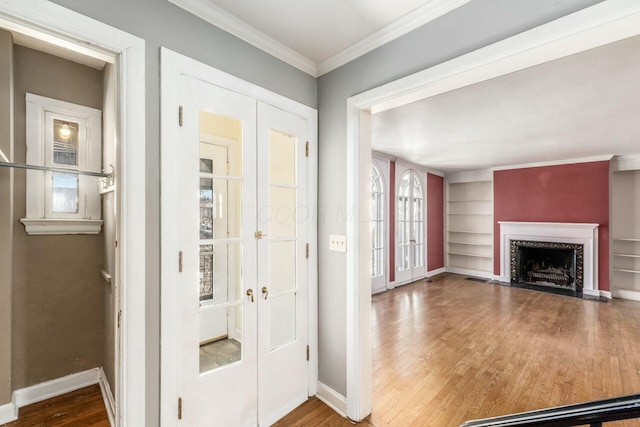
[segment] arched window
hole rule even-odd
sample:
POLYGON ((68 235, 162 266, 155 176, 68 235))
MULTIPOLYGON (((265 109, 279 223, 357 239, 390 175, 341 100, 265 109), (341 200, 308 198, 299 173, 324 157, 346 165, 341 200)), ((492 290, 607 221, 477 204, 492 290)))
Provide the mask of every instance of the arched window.
POLYGON ((384 274, 384 213, 385 209, 384 202, 384 183, 382 174, 379 168, 374 164, 372 164, 371 173, 371 245, 372 249, 371 254, 371 277, 377 277, 384 274))

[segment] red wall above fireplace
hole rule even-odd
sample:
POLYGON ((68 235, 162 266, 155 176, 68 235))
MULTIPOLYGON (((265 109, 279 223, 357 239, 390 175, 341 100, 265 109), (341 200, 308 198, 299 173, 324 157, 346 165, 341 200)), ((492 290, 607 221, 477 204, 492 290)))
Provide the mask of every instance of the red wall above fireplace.
POLYGON ((609 290, 609 161, 586 163, 495 171, 494 175, 494 274, 500 275, 500 231, 498 221, 553 222, 599 223, 598 247, 599 267, 599 290, 609 290))

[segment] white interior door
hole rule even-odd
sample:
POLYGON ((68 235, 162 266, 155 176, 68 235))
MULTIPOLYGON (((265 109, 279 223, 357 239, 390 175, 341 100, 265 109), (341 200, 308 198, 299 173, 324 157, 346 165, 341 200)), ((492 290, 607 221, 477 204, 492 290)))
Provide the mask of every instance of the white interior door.
POLYGON ((308 209, 307 202, 307 158, 305 154, 305 146, 307 142, 307 124, 305 119, 263 103, 258 104, 258 228, 264 235, 258 242, 258 271, 260 294, 258 309, 258 409, 260 426, 269 426, 308 398, 307 321, 307 257, 306 253, 308 209))
POLYGON ((180 89, 183 123, 180 129, 180 196, 181 218, 179 222, 182 271, 179 282, 178 321, 178 391, 181 398, 181 424, 187 426, 269 426, 308 398, 308 364, 307 357, 308 329, 307 258, 306 253, 308 212, 307 201, 306 120, 245 96, 192 78, 182 77, 180 89))
POLYGON ((178 323, 178 392, 182 399, 181 424, 187 426, 257 426, 257 301, 256 288, 257 276, 256 241, 251 231, 256 227, 255 205, 256 183, 255 128, 256 104, 253 99, 191 78, 181 77, 180 100, 183 110, 183 125, 180 129, 180 154, 181 222, 175 225, 181 229, 182 273, 179 280, 178 323))
POLYGON ((396 285, 404 284, 424 277, 426 260, 425 241, 425 221, 426 217, 425 206, 425 198, 423 174, 419 173, 415 170, 398 163, 396 169, 396 285))

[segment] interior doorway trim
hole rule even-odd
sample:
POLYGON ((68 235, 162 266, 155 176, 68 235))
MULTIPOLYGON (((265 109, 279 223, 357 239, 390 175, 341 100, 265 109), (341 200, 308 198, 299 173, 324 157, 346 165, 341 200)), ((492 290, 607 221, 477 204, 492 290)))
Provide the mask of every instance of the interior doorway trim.
POLYGON ((122 310, 120 347, 121 351, 121 362, 118 368, 117 416, 116 426, 140 426, 145 425, 145 227, 145 47, 144 40, 100 22, 45 0, 0 0, 0 26, 73 50, 114 63, 118 80, 117 84, 120 168, 117 177, 120 192, 118 216, 120 277, 121 295, 120 306, 122 310))
POLYGON ((368 274, 369 243, 366 235, 369 218, 368 209, 369 191, 368 186, 371 148, 370 137, 371 114, 484 81, 640 34, 640 4, 635 0, 606 0, 595 5, 475 51, 352 97, 347 99, 347 175, 346 208, 358 213, 358 221, 347 222, 347 241, 356 242, 347 253, 347 415, 354 420, 361 420, 371 412, 372 386, 371 382, 370 281, 368 274))
MULTIPOLYGON (((179 76, 189 76, 250 97, 305 118, 308 124, 309 151, 308 176, 308 239, 311 250, 308 263, 308 338, 310 346, 308 372, 309 385, 308 396, 316 395, 318 376, 318 339, 317 222, 317 179, 318 175, 317 122, 317 110, 265 89, 183 55, 162 47, 161 52, 161 210, 161 248, 179 248, 178 229, 175 225, 179 215, 177 202, 180 188, 176 178, 180 176, 176 160, 179 156, 178 119, 179 76)), ((166 343, 177 343, 177 323, 178 315, 176 302, 179 298, 174 284, 178 282, 178 254, 161 249, 161 342, 166 343)), ((161 403, 160 417, 162 425, 175 425, 178 420, 177 392, 178 388, 178 349, 171 345, 161 345, 161 403)))

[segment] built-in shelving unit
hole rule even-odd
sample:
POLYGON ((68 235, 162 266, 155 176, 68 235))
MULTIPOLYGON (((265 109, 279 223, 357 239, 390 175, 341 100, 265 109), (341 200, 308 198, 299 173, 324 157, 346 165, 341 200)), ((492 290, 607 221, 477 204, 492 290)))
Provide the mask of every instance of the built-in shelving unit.
POLYGON ((612 229, 613 233, 612 246, 612 278, 611 289, 614 297, 640 301, 640 170, 627 170, 614 172, 612 182, 612 229))
POLYGON ((449 270, 464 273, 491 276, 493 268, 493 188, 492 181, 474 181, 472 182, 462 182, 448 183, 447 194, 447 266, 449 270))

